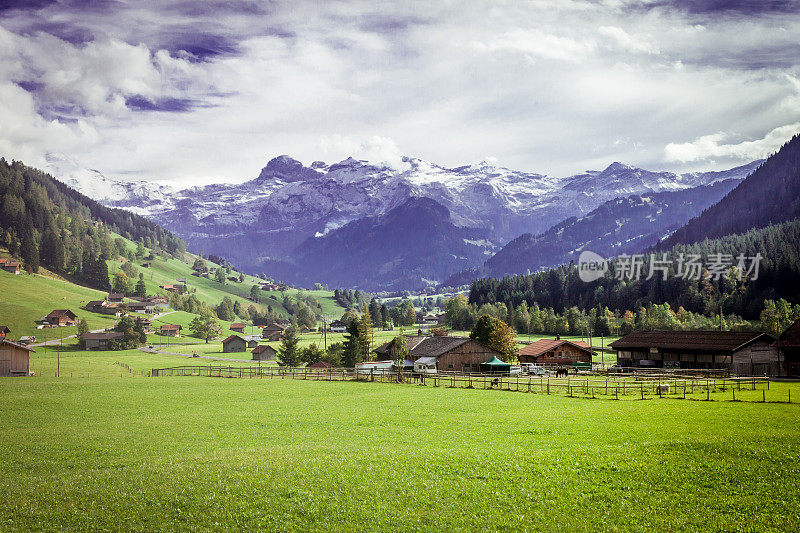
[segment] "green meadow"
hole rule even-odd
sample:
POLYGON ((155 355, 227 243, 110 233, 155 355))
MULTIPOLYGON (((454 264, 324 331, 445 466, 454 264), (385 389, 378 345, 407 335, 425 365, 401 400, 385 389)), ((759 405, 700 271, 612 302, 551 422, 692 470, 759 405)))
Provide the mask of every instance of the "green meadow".
POLYGON ((785 403, 791 388, 794 403, 800 400, 800 384, 772 383, 762 404, 754 391, 742 402, 730 402, 730 393, 713 393, 711 402, 673 399, 592 399, 550 395, 397 384, 177 377, 151 378, 134 376, 114 363, 118 360, 138 369, 189 363, 183 358, 137 352, 62 352, 60 378, 54 378, 56 354, 50 349, 33 354, 32 367, 40 376, 0 379, 0 450, 0 531, 137 530, 395 531, 400 530, 583 531, 797 531, 800 518, 800 405, 785 403))

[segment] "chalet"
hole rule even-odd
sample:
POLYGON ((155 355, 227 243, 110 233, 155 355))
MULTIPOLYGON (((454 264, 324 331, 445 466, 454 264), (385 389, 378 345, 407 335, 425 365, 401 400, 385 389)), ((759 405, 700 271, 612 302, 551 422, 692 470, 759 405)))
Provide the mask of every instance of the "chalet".
POLYGON ((800 320, 797 320, 785 331, 780 335, 774 346, 781 351, 782 355, 785 374, 789 376, 800 377, 800 320))
POLYGON ((126 305, 130 311, 145 313, 155 313, 155 304, 151 302, 131 302, 126 305))
POLYGON ((34 336, 20 336, 17 342, 22 345, 26 345, 32 344, 36 342, 36 337, 34 336))
POLYGON ((171 324, 163 324, 160 329, 160 334, 164 336, 179 337, 183 326, 171 324))
POLYGON ((276 359, 277 353, 275 349, 268 345, 257 345, 252 351, 253 360, 272 360, 276 359))
POLYGON ((67 309, 58 309, 52 311, 47 315, 40 319, 40 323, 53 327, 72 326, 76 325, 77 317, 73 312, 67 309))
POLYGON ((99 308, 98 312, 104 314, 119 317, 123 316, 125 313, 120 303, 107 303, 104 307, 99 308))
POLYGON ((112 303, 122 303, 124 299, 125 295, 121 293, 109 293, 107 297, 107 300, 112 303))
POLYGON ((342 333, 346 332, 347 324, 340 320, 335 320, 330 323, 329 328, 331 332, 342 333))
POLYGON ((617 351, 617 364, 624 367, 684 368, 693 369, 723 369, 739 375, 781 375, 781 352, 772 344, 776 341, 773 336, 760 332, 708 331, 640 331, 629 334, 609 345, 617 351))
POLYGON ((432 325, 441 323, 443 315, 437 314, 429 314, 424 316, 423 320, 423 324, 432 325))
POLYGON ((277 291, 278 289, 278 285, 274 283, 270 282, 262 282, 261 285, 261 290, 268 291, 277 291))
POLYGON ((30 374, 29 363, 29 354, 36 351, 26 346, 11 341, 6 339, 0 340, 0 376, 26 376, 30 374))
POLYGON ((154 304, 155 305, 164 304, 162 305, 167 305, 168 301, 166 297, 158 295, 154 295, 156 296, 150 296, 143 299, 142 301, 146 301, 154 304))
POLYGON ((137 318, 137 321, 142 325, 144 333, 149 334, 149 333, 153 333, 152 321, 148 319, 144 318, 137 318))
POLYGON ((275 341, 280 340, 286 328, 286 326, 276 323, 265 326, 262 330, 262 338, 271 341, 275 341))
POLYGON ((160 288, 171 292, 180 293, 182 290, 181 286, 172 284, 164 284, 166 285, 161 285, 160 288))
POLYGON ((230 330, 235 332, 244 333, 246 325, 245 323, 232 323, 230 326, 230 330))
POLYGON ((245 340, 241 337, 237 335, 231 335, 222 341, 222 351, 226 353, 245 352, 247 348, 247 344, 245 340))
POLYGON ((518 358, 520 363, 554 364, 561 365, 571 365, 575 363, 591 363, 593 353, 589 345, 582 341, 570 341, 557 338, 555 339, 541 339, 530 344, 520 349, 518 358))
POLYGON ((2 340, 6 339, 11 330, 6 326, 0 326, 0 340, 2 340))
MULTIPOLYGON (((474 340, 466 337, 429 336, 406 336, 405 340, 410 362, 415 362, 423 357, 436 359, 435 365, 439 371, 476 372, 480 371, 481 365, 496 357, 502 357, 501 353, 474 340)), ((376 348, 375 352, 379 359, 391 359, 391 350, 396 338, 376 348)), ((433 365, 428 358, 429 366, 433 365)))
POLYGON ((121 339, 125 335, 120 332, 104 332, 90 333, 92 332, 84 334, 83 338, 85 347, 85 350, 108 350, 110 341, 121 339))
POLYGON ((4 259, 0 259, 0 269, 9 272, 13 274, 21 274, 21 264, 18 262, 10 259, 6 259, 2 258, 4 259))

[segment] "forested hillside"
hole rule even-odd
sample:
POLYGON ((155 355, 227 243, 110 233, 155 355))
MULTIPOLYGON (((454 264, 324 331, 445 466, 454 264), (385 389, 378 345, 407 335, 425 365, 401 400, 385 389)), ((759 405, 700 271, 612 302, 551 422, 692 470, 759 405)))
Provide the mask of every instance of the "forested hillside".
POLYGON ((182 253, 187 248, 182 240, 156 224, 139 216, 123 210, 107 208, 40 171, 15 161, 9 164, 5 159, 0 159, 0 243, 13 255, 21 258, 27 270, 37 272, 41 263, 57 273, 72 277, 98 289, 110 289, 105 260, 128 253, 124 244, 112 237, 112 232, 136 242, 156 255, 170 256, 182 253))
MULTIPOLYGON (((468 301, 477 305, 500 302, 514 308, 524 301, 531 306, 535 301, 541 308, 552 308, 559 313, 574 306, 585 310, 601 306, 620 311, 634 310, 652 303, 667 303, 674 309, 682 308, 688 311, 710 315, 722 311, 753 319, 758 318, 765 306, 765 300, 784 298, 790 302, 800 304, 800 218, 782 224, 689 245, 677 245, 668 251, 668 258, 672 261, 667 280, 663 280, 660 272, 648 280, 650 256, 643 257, 642 276, 638 279, 617 279, 614 262, 603 278, 587 283, 579 278, 577 267, 572 264, 530 275, 507 277, 500 279, 487 278, 473 281, 468 301), (739 254, 749 257, 761 254, 757 279, 753 280, 744 275, 740 282, 735 270, 715 280, 704 265, 700 281, 677 275, 677 261, 680 254, 699 254, 705 263, 712 255, 718 253, 730 255, 731 266, 735 268, 739 254)), ((655 257, 661 259, 661 252, 655 257)))
POLYGON ((775 154, 770 157, 745 180, 721 200, 677 231, 660 245, 659 249, 666 249, 677 244, 688 244, 701 241, 706 238, 714 238, 726 235, 742 233, 750 229, 763 227, 787 221, 800 216, 800 136, 796 135, 775 154))

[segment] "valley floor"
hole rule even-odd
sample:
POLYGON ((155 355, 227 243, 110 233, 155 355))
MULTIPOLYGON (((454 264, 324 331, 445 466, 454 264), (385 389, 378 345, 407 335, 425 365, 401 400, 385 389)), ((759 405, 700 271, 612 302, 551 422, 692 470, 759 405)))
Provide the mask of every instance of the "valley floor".
POLYGON ((166 358, 137 351, 64 354, 59 378, 55 378, 56 354, 49 350, 33 361, 39 377, 0 379, 0 450, 0 529, 7 531, 54 530, 269 530, 273 531, 384 530, 687 531, 795 531, 800 520, 800 428, 800 405, 782 403, 791 387, 793 398, 800 399, 800 383, 772 383, 765 403, 730 402, 727 395, 714 402, 666 399, 595 400, 535 394, 368 383, 200 378, 196 377, 152 378, 133 376, 114 362, 123 360, 144 368, 166 358))

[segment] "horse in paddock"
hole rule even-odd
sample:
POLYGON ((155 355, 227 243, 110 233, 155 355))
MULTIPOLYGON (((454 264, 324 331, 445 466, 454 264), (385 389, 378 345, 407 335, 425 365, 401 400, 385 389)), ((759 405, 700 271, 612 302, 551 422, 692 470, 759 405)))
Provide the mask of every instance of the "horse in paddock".
POLYGON ((567 377, 568 375, 568 369, 566 368, 559 368, 557 369, 556 370, 556 377, 560 377, 562 376, 567 377))

